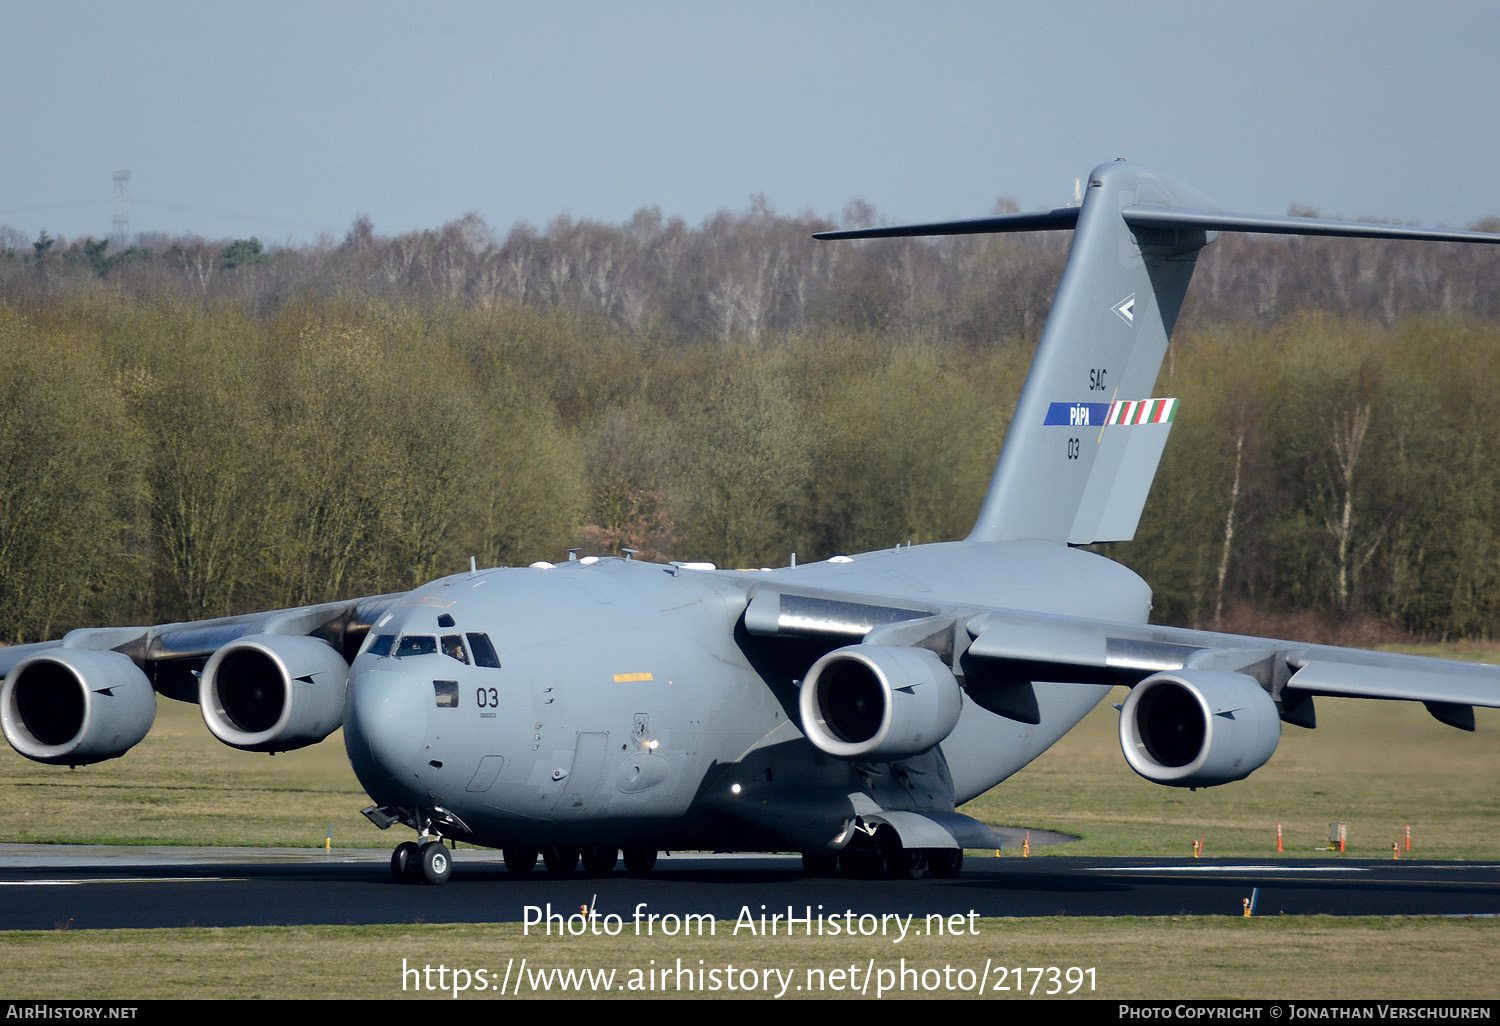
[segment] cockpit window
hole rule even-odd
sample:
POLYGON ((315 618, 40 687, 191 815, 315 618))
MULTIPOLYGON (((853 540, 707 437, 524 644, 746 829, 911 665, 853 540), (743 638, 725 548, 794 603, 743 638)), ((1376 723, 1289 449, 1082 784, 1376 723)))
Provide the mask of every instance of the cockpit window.
POLYGON ((366 650, 366 654, 382 657, 390 655, 397 636, 390 634, 374 635, 374 637, 366 650))
POLYGON ((436 639, 432 636, 413 636, 409 635, 401 638, 394 655, 398 658, 430 654, 434 654, 437 650, 436 639))
POLYGON ((495 649, 487 634, 481 633, 468 633, 467 635, 476 666, 494 668, 500 668, 501 664, 495 649))
POLYGON ((460 635, 446 635, 441 638, 442 653, 465 664, 469 663, 463 640, 460 635))

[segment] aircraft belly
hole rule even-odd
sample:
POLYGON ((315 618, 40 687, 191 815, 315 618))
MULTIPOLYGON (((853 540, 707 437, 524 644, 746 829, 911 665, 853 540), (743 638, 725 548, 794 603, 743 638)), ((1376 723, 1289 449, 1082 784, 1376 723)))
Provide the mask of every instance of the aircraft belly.
POLYGON ((972 701, 965 702, 958 724, 940 746, 953 778, 956 800, 960 804, 971 800, 1015 773, 1041 755, 1091 711, 1110 691, 1110 685, 1034 682, 1033 687, 1039 714, 1037 724, 1023 722, 990 712, 972 701))

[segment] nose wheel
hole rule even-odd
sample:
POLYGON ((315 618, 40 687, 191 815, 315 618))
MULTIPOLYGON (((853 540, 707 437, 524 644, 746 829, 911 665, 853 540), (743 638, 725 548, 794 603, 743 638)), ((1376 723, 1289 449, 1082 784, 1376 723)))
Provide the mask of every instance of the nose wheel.
POLYGON ((391 859, 391 870, 393 878, 399 883, 410 884, 424 883, 437 886, 445 882, 451 873, 452 863, 450 850, 440 840, 428 838, 420 843, 409 841, 403 842, 394 849, 391 859))

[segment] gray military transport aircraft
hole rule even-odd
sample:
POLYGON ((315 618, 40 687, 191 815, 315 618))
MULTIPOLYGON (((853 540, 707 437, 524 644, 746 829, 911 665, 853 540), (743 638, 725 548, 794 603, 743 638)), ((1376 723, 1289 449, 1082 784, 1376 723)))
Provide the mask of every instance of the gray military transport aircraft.
POLYGON ((1133 571, 1080 546, 1132 538, 1175 415, 1175 401, 1151 394, 1199 250, 1223 231, 1500 243, 1500 235, 1223 212, 1185 183, 1120 161, 1094 169, 1078 206, 953 222, 819 234, 826 239, 1073 229, 1065 271, 978 520, 969 537, 757 572, 597 557, 460 573, 404 593, 190 623, 76 630, 57 641, 0 650, 0 712, 7 741, 26 758, 71 766, 120 757, 148 733, 158 694, 199 703, 209 731, 231 747, 268 753, 315 744, 343 725, 349 760, 374 804, 364 814, 383 829, 399 822, 419 835, 395 847, 391 868, 399 880, 443 883, 452 865, 444 837, 502 849, 511 871, 529 873, 540 855, 550 873, 609 872, 622 849, 628 871, 648 872, 661 849, 801 851, 809 872, 955 876, 965 848, 995 848, 993 832, 956 809, 1040 756, 1118 684, 1132 688, 1118 718, 1123 755, 1137 774, 1164 785, 1204 787, 1242 779, 1271 758, 1284 721, 1313 728, 1316 695, 1419 701, 1441 722, 1472 731, 1475 706, 1500 707, 1500 667, 1149 625, 1152 591, 1133 571))

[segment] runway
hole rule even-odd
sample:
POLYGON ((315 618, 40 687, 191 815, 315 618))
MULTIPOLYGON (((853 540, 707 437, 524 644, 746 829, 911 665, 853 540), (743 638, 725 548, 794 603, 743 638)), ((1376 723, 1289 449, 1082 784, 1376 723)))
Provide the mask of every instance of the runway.
POLYGON ((603 877, 514 877, 502 866, 497 851, 458 849, 453 876, 443 887, 400 885, 391 880, 386 851, 350 849, 142 848, 0 844, 0 929, 224 927, 254 925, 522 922, 528 905, 568 916, 584 905, 628 918, 643 904, 648 914, 736 919, 743 910, 843 915, 1073 916, 1241 915, 1244 899, 1256 894, 1259 915, 1500 916, 1500 863, 1327 859, 1244 860, 969 857, 959 879, 913 881, 806 878, 796 856, 693 855, 662 856, 650 877, 632 878, 619 871, 603 877))

